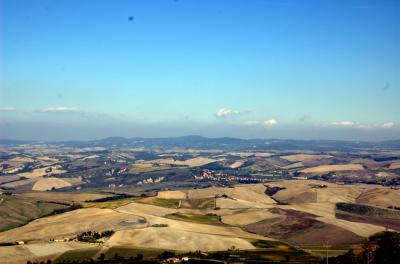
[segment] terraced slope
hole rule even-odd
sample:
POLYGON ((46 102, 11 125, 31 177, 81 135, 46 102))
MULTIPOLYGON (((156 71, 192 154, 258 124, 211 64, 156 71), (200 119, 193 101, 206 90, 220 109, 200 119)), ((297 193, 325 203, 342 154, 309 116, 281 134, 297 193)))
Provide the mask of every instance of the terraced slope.
POLYGON ((0 231, 4 231, 13 228, 23 225, 32 220, 43 216, 51 213, 56 209, 68 208, 68 205, 59 204, 50 202, 44 202, 23 197, 12 195, 2 195, 0 198, 0 231))

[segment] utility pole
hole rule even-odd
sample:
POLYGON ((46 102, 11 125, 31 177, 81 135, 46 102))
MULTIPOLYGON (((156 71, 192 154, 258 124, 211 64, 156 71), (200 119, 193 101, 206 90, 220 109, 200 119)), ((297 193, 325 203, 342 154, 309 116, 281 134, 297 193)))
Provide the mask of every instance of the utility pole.
POLYGON ((330 246, 328 241, 327 240, 323 246, 326 248, 326 264, 329 264, 329 247, 331 247, 331 244, 330 246))

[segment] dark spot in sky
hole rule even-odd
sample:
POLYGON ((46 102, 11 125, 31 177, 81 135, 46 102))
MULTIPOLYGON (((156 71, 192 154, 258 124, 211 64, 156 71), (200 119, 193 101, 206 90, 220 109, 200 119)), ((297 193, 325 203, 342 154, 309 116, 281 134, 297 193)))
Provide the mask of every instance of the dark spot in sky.
POLYGON ((306 114, 303 115, 303 116, 299 118, 300 123, 301 122, 305 122, 309 120, 310 118, 310 116, 306 114))
POLYGON ((385 86, 383 87, 382 88, 383 91, 387 91, 390 87, 390 83, 386 82, 385 86))
POLYGON ((136 18, 133 16, 129 16, 128 19, 130 21, 132 21, 136 18))
POLYGON ((63 95, 62 93, 58 93, 57 95, 58 99, 62 99, 63 95))

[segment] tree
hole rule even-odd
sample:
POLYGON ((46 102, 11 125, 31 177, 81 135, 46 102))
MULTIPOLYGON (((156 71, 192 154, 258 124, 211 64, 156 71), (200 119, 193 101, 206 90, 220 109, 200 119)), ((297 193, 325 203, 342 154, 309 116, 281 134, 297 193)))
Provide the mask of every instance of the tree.
POLYGON ((357 264, 361 262, 358 262, 357 257, 354 253, 353 249, 350 249, 349 251, 344 254, 337 257, 331 258, 329 258, 329 263, 342 264, 357 264))
POLYGON ((362 253, 361 251, 360 257, 363 263, 370 264, 372 260, 372 256, 375 249, 375 246, 369 240, 368 242, 364 244, 362 248, 363 248, 362 253))
POLYGON ((102 252, 98 258, 100 261, 104 261, 105 259, 105 254, 103 253, 102 252))
POLYGON ((387 232, 380 233, 371 237, 369 241, 363 245, 363 249, 361 253, 357 254, 356 255, 352 249, 346 253, 342 255, 328 259, 330 263, 343 264, 390 264, 397 263, 400 259, 400 233, 385 231, 387 232))
POLYGON ((144 258, 144 255, 140 253, 138 254, 137 255, 136 259, 140 261, 141 260, 144 258))
POLYGON ((387 264, 398 263, 396 262, 400 260, 400 233, 390 232, 386 231, 381 235, 379 237, 377 243, 377 248, 374 254, 374 258, 372 263, 381 264, 387 264))
POLYGON ((175 256, 175 253, 173 252, 167 251, 165 251, 157 257, 160 259, 165 259, 170 258, 175 256))

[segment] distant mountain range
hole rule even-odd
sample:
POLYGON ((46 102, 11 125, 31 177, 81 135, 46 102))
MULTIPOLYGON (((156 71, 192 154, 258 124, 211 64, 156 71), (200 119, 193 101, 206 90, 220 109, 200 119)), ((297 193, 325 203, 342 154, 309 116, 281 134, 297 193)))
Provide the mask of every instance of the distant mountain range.
POLYGON ((211 149, 234 150, 301 150, 330 151, 334 150, 341 151, 350 151, 364 148, 373 149, 400 150, 400 140, 392 140, 376 142, 356 141, 324 140, 301 140, 279 139, 243 139, 226 137, 218 138, 209 138, 195 135, 193 136, 187 136, 168 138, 148 138, 136 137, 132 138, 116 137, 110 137, 98 140, 80 141, 64 141, 52 142, 20 140, 0 140, 0 145, 7 146, 13 146, 23 144, 27 144, 42 143, 62 145, 73 147, 92 147, 96 146, 111 147, 120 147, 124 146, 133 147, 158 148, 174 148, 211 149))

